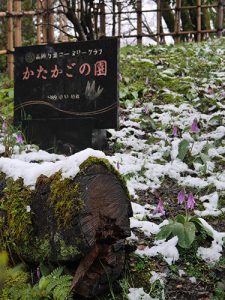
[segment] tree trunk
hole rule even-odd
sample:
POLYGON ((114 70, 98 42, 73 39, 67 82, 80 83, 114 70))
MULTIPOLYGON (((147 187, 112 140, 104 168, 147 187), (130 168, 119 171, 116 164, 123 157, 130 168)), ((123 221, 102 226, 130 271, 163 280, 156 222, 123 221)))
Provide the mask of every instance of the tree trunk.
POLYGON ((61 174, 57 173, 49 178, 42 176, 38 178, 34 192, 23 186, 23 181, 20 179, 16 181, 2 177, 0 182, 1 196, 0 202, 6 215, 0 214, 1 226, 1 242, 13 257, 19 257, 30 265, 38 266, 41 261, 66 265, 68 270, 75 275, 71 289, 75 290, 77 294, 87 297, 92 297, 98 295, 107 289, 110 281, 112 282, 118 278, 123 270, 125 257, 124 239, 130 235, 130 227, 129 218, 132 214, 131 204, 125 185, 117 172, 110 164, 103 160, 90 158, 82 164, 80 173, 73 179, 62 179, 61 174))
MULTIPOLYGON (((182 27, 183 31, 188 31, 190 30, 191 32, 194 28, 194 27, 191 20, 190 13, 188 9, 182 9, 181 12, 182 27)), ((186 0, 183 0, 182 2, 182 6, 188 6, 189 4, 190 3, 186 0)))
POLYGON ((203 7, 202 10, 201 23, 202 21, 201 26, 202 30, 210 30, 211 28, 210 23, 211 19, 210 16, 209 9, 205 7, 203 7))
POLYGON ((161 0, 161 9, 163 9, 162 12, 162 17, 163 17, 170 33, 174 32, 175 24, 175 20, 174 15, 170 7, 170 1, 166 0, 161 0))

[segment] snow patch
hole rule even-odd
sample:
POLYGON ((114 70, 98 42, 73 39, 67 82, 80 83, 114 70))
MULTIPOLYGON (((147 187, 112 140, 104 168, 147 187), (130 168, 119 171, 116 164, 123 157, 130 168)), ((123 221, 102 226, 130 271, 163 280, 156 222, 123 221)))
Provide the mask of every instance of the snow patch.
POLYGON ((162 255, 164 260, 170 265, 179 259, 179 253, 176 247, 178 241, 178 237, 176 236, 167 241, 163 240, 156 241, 154 242, 155 246, 151 247, 152 248, 147 247, 143 250, 139 250, 139 249, 134 252, 137 254, 143 256, 153 257, 158 255, 162 255))

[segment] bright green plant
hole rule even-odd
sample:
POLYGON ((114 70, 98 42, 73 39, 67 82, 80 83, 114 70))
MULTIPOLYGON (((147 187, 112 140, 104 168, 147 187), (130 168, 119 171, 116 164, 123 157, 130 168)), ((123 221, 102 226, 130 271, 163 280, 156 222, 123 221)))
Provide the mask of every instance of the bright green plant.
POLYGON ((29 273, 24 271, 22 264, 12 268, 8 267, 8 254, 4 251, 0 253, 0 299, 5 300, 39 300, 43 299, 62 300, 72 300, 71 286, 73 277, 69 275, 63 275, 63 269, 64 268, 60 267, 52 271, 49 275, 43 276, 40 279, 34 286, 28 283, 29 279, 31 282, 29 273))
POLYGON ((0 77, 0 104, 1 102, 0 109, 0 114, 6 118, 6 117, 11 120, 12 120, 13 116, 13 105, 14 91, 12 82, 11 82, 7 79, 1 76, 0 77))
POLYGON ((8 256, 6 252, 4 251, 0 253, 0 290, 2 289, 4 285, 5 279, 6 276, 5 271, 7 264, 8 260, 8 256))
POLYGON ((30 277, 28 273, 23 270, 23 266, 21 265, 11 268, 8 267, 8 254, 4 251, 0 253, 0 299, 5 300, 12 300, 17 299, 10 296, 10 292, 8 292, 12 289, 16 290, 18 289, 19 290, 25 287, 29 278, 30 277))
POLYGON ((42 276, 39 281, 39 282, 32 286, 29 284, 25 284, 23 280, 20 284, 19 281, 15 284, 12 282, 11 286, 10 283, 2 290, 0 294, 0 298, 4 300, 34 300, 47 299, 60 300, 65 299, 63 300, 68 300, 72 299, 72 296, 70 290, 71 285, 73 276, 67 275, 63 275, 63 268, 60 267, 54 270, 53 272, 46 276, 42 276))
MULTIPOLYGON (((189 209, 194 209, 195 204, 195 200, 192 193, 189 193, 187 201, 185 204, 186 211, 186 215, 182 215, 180 214, 175 217, 175 219, 169 219, 169 224, 162 226, 161 231, 157 234, 156 238, 161 240, 162 239, 170 239, 171 237, 178 236, 178 246, 185 249, 189 249, 195 240, 197 235, 205 233, 210 236, 210 232, 206 232, 205 228, 199 219, 195 216, 190 215, 188 212, 189 209)), ((185 201, 185 195, 184 191, 180 191, 178 195, 178 203, 182 205, 185 201)))

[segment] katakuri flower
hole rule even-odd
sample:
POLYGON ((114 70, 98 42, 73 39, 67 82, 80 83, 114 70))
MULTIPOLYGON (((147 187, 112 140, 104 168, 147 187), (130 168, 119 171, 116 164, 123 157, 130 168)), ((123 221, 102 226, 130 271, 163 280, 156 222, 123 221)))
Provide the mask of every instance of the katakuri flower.
POLYGON ((37 267, 36 271, 37 279, 39 280, 41 278, 41 274, 40 267, 37 267))
POLYGON ((5 121, 3 121, 2 128, 3 131, 5 131, 7 127, 7 125, 5 121))
POLYGON ((143 113, 148 114, 149 113, 149 109, 148 105, 145 105, 143 108, 143 113))
POLYGON ((194 197, 192 193, 189 193, 186 207, 188 208, 186 209, 194 209, 196 203, 194 197))
POLYGON ((178 132, 178 128, 175 126, 174 125, 172 132, 172 134, 175 138, 177 136, 178 132))
POLYGON ((159 197, 159 201, 157 206, 153 212, 153 214, 160 213, 164 215, 165 213, 165 211, 162 199, 160 198, 159 197))
POLYGON ((197 119, 194 119, 191 126, 191 132, 194 133, 198 133, 200 130, 198 126, 198 124, 197 119))
POLYGON ((21 135, 20 133, 16 135, 16 143, 21 144, 23 144, 24 140, 22 134, 21 135))
POLYGON ((183 190, 181 190, 178 194, 178 204, 182 204, 185 200, 185 194, 183 190))

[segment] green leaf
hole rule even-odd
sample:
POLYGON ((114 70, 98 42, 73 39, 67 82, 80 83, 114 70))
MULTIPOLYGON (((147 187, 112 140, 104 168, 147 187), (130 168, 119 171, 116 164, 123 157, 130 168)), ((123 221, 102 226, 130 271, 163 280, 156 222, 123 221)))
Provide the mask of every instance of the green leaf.
POLYGON ((49 278, 48 278, 44 276, 42 277, 41 278, 38 284, 40 290, 42 290, 46 289, 49 283, 49 278))
POLYGON ((179 144, 178 149, 178 153, 177 158, 178 158, 183 161, 188 151, 189 147, 189 142, 186 140, 182 140, 179 144))
POLYGON ((178 245, 183 248, 187 249, 190 248, 190 247, 193 242, 195 238, 196 227, 195 227, 194 223, 190 222, 187 222, 183 224, 176 222, 173 226, 173 235, 178 237, 178 245))
POLYGON ((208 122, 210 125, 220 125, 221 124, 221 120, 222 120, 221 116, 214 116, 211 118, 210 119, 208 122))
POLYGON ((200 157, 198 157, 192 162, 195 163, 202 164, 202 161, 200 157))
POLYGON ((210 160, 209 156, 203 153, 200 153, 200 156, 203 163, 205 164, 210 160))
POLYGON ((201 152, 207 155, 208 155, 208 151, 213 148, 215 147, 211 144, 210 144, 207 142, 203 148, 201 152))
POLYGON ((137 91, 133 91, 131 94, 135 100, 136 99, 138 98, 138 92, 137 91))
POLYGON ((160 231, 156 236, 156 239, 159 240, 166 239, 171 235, 173 227, 173 224, 170 224, 163 226, 160 231))
POLYGON ((181 215, 177 215, 176 218, 176 222, 183 224, 185 223, 185 216, 181 215))
POLYGON ((42 275, 45 276, 49 275, 50 274, 50 270, 49 269, 45 264, 41 262, 40 265, 40 270, 42 275))
POLYGON ((126 108, 133 108, 134 104, 134 102, 130 100, 126 100, 124 103, 126 108))
POLYGON ((205 164, 200 168, 200 172, 204 175, 206 174, 207 170, 207 165, 205 164))
POLYGON ((9 89, 8 94, 10 98, 13 98, 14 96, 14 90, 13 89, 9 89))

